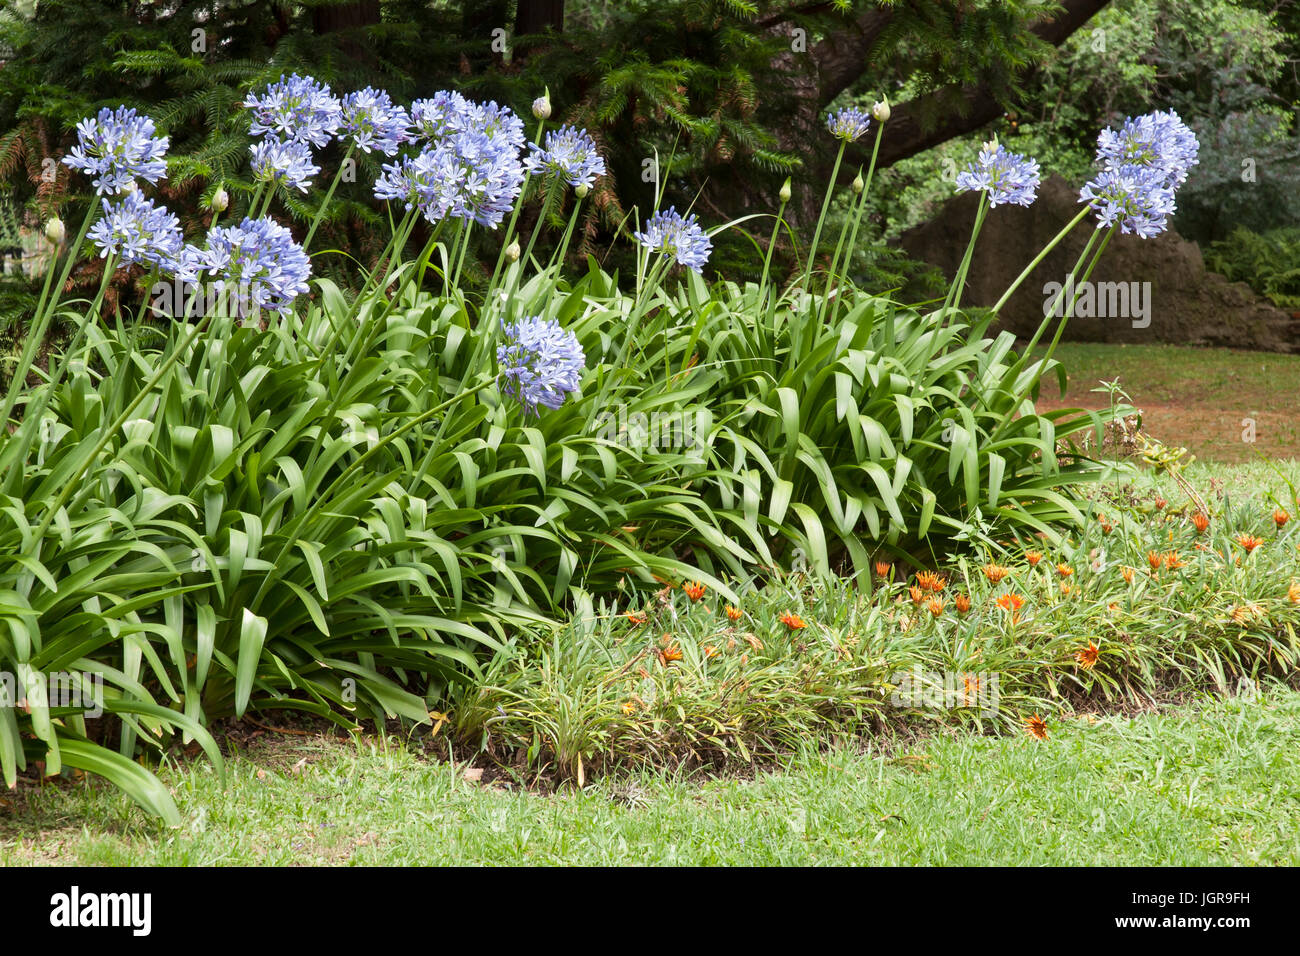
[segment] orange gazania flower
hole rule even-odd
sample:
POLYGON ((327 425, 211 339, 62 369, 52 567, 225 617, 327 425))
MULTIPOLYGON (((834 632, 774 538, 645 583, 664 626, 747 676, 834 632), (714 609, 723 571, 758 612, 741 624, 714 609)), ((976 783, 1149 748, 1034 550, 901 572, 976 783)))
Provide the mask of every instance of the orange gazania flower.
POLYGON ((922 571, 917 573, 916 578, 917 585, 925 590, 935 592, 942 591, 946 584, 946 579, 935 571, 922 571))
POLYGON ((1128 566, 1123 566, 1121 569, 1121 573, 1123 578, 1126 583, 1131 584, 1133 581, 1135 569, 1128 566))
POLYGON ((997 606, 1010 614, 1012 623, 1017 622, 1019 612, 1024 604, 1024 599, 1021 595, 1014 593, 1007 593, 1000 596, 997 600, 997 606))
POLYGON ((1049 737, 1046 723, 1040 715, 1037 713, 1025 719, 1026 731, 1033 737, 1040 740, 1045 740, 1049 737))
POLYGON ((1167 506, 1167 501, 1161 496, 1157 495, 1154 501, 1155 510, 1162 510, 1167 506))
POLYGON ((624 616, 628 618, 631 623, 636 626, 644 625, 647 621, 647 616, 644 612, 632 611, 627 611, 624 616))
POLYGON ((1027 561, 1031 566, 1035 566, 1039 563, 1043 556, 1041 552, 1035 551, 1029 551, 1024 554, 1027 561))
POLYGON ((683 589, 692 602, 697 602, 703 598, 708 588, 702 582, 689 582, 683 585, 683 589))
POLYGON ((1147 559, 1152 571, 1154 572, 1159 570, 1163 564, 1163 558, 1158 552, 1152 551, 1147 554, 1147 559))
POLYGON ((711 659, 719 654, 719 652, 716 646, 712 645, 705 645, 703 648, 703 654, 706 659, 711 659))
POLYGON ((807 626, 805 621, 799 616, 789 612, 785 612, 780 616, 780 621, 791 631, 803 629, 807 626))
POLYGON ((1300 582, 1291 582, 1287 595, 1291 603, 1296 604, 1300 604, 1300 582))
POLYGON ((1099 653, 1099 649, 1095 643, 1090 641, 1087 647, 1076 652, 1075 659, 1079 666, 1086 670, 1091 670, 1098 660, 1099 653))
POLYGON ((1210 520, 1208 514, 1198 511, 1192 516, 1191 520, 1198 534, 1204 534, 1209 526, 1210 520))
POLYGON ((1103 534, 1110 534, 1113 529, 1113 525, 1102 515, 1099 520, 1100 526, 1103 534))
POLYGON ((1064 596, 1069 596, 1072 592, 1071 586, 1066 582, 1062 581, 1060 585, 1060 593, 1064 596))
POLYGON ((1068 565, 1062 563, 1057 565, 1058 574, 1063 577, 1068 577, 1074 574, 1073 569, 1068 565))
POLYGON ((925 592, 920 586, 909 586, 909 595, 913 603, 919 605, 925 596, 925 592))
POLYGON ((1171 551, 1164 554, 1164 564, 1167 569, 1176 570, 1186 566, 1186 562, 1182 561, 1177 551, 1171 551))
POLYGON ((958 593, 954 599, 954 605, 959 614, 965 615, 970 610, 971 604, 969 597, 964 593, 958 593))
POLYGON ((1248 554, 1264 543, 1263 539, 1253 535, 1242 533, 1237 536, 1236 541, 1248 554))
POLYGON ((931 614, 937 618, 942 613, 944 606, 943 600, 938 598, 932 598, 927 603, 927 607, 931 614))
POLYGON ((727 605, 725 609, 726 616, 730 621, 735 622, 739 621, 742 616, 742 612, 740 609, 730 605, 727 605))
POLYGON ((892 571, 892 565, 890 562, 882 561, 876 561, 874 567, 877 575, 882 578, 888 578, 892 571))
POLYGON ((661 649, 657 649, 657 653, 661 663, 667 666, 683 659, 683 655, 679 646, 675 643, 671 643, 661 649))
POLYGON ((991 563, 983 566, 982 570, 988 580, 993 584, 997 584, 1010 573, 1009 569, 1000 565, 991 563))
POLYGON ((1277 508, 1273 514, 1273 519, 1277 527, 1280 529, 1290 520, 1290 516, 1288 512, 1281 508, 1277 508))

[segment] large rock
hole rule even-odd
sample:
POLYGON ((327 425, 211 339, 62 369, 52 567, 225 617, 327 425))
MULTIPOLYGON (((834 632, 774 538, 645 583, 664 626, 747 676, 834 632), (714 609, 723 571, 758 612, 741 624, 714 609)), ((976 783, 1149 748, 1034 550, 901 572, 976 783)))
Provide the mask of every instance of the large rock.
MULTIPOLYGON (((1234 283, 1206 269, 1198 246, 1170 231, 1149 240, 1116 233, 1093 273, 1091 295, 1080 300, 1077 313, 1068 323, 1064 338, 1083 341, 1194 344, 1300 353, 1300 318, 1278 308, 1243 283, 1234 283)), ((1029 207, 1000 206, 987 214, 975 250, 963 304, 991 306, 1042 248, 1081 210, 1076 188, 1055 174, 1041 184, 1037 201, 1029 207)), ((1047 306, 1077 260, 1096 222, 1090 215, 1045 258, 1003 308, 998 324, 1022 337, 1031 336, 1043 318, 1047 306)), ((978 196, 969 192, 948 201, 935 219, 906 233, 900 243, 909 255, 954 274, 968 243, 978 196)))

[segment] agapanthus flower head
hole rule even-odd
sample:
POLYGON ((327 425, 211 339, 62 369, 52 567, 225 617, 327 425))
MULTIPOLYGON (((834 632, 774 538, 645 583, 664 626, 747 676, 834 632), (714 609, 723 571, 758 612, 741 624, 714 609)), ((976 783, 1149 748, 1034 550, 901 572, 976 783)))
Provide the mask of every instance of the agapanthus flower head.
POLYGON ((957 191, 985 191, 988 195, 990 207, 1006 204, 1029 205, 1034 202, 1040 179, 1039 163, 1020 154, 1010 152, 994 141, 983 144, 977 159, 956 176, 957 191))
POLYGON ((418 208, 429 222, 436 223, 449 216, 495 228, 510 210, 522 186, 523 170, 516 149, 492 141, 484 132, 466 132, 448 135, 435 146, 416 155, 385 166, 375 185, 376 198, 403 202, 408 210, 418 208))
POLYGON ((871 118, 868 113, 853 107, 844 107, 828 115, 827 121, 828 130, 836 137, 847 142, 852 142, 861 138, 869 129, 871 118))
POLYGON ((1098 217, 1098 229, 1118 224, 1123 233, 1133 233, 1143 238, 1155 237, 1167 228, 1167 217, 1175 212, 1175 196, 1164 171, 1147 166, 1126 165, 1104 169, 1080 191, 1080 201, 1088 204, 1098 217))
POLYGON ((1194 133, 1173 110, 1154 112, 1127 119, 1119 130, 1103 129, 1098 138, 1097 161, 1103 169, 1115 169, 1125 166, 1137 166, 1150 169, 1160 174, 1166 186, 1174 190, 1185 182, 1190 168, 1198 163, 1199 141, 1194 133))
POLYGON ((567 125, 546 134, 543 147, 533 143, 524 165, 530 173, 557 177, 567 182, 573 187, 592 186, 597 176, 603 176, 606 171, 605 164, 592 137, 585 131, 567 125))
POLYGON ((251 167, 255 180, 296 188, 305 193, 310 185, 310 177, 320 172, 320 167, 314 164, 311 147, 305 142, 269 138, 255 142, 251 147, 251 167))
POLYGON ((166 173, 166 163, 163 158, 169 145, 169 137, 155 137, 155 125, 148 116, 140 115, 133 108, 120 107, 115 110, 104 108, 93 118, 85 118, 77 125, 78 143, 62 160, 64 164, 90 175, 98 195, 115 195, 129 190, 137 177, 153 184, 166 173))
POLYGON ((394 104, 387 92, 368 87, 362 90, 344 96, 341 102, 341 132, 358 148, 368 153, 374 148, 390 157, 396 154, 401 144, 410 140, 411 119, 405 108, 394 104))
POLYGON ((86 235, 100 250, 101 258, 113 254, 121 265, 138 264, 171 270, 183 247, 183 235, 177 217, 162 206, 156 204, 137 190, 132 190, 114 204, 102 199, 103 216, 94 223, 86 235))
POLYGON ((692 213, 684 218, 673 207, 658 212, 648 220, 643 231, 633 233, 635 238, 649 250, 673 257, 677 264, 690 268, 698 273, 702 271, 712 251, 711 241, 692 213))
POLYGON ((248 298, 248 302, 240 304, 287 313, 296 297, 308 291, 307 281, 311 273, 310 260, 288 229, 273 220, 245 218, 238 226, 215 227, 210 231, 206 248, 200 251, 190 246, 181 254, 182 278, 196 278, 206 271, 217 278, 217 287, 248 298))
POLYGON ((515 398, 530 412, 537 413, 539 405, 554 410, 562 405, 567 394, 578 389, 585 364, 585 355, 575 335, 563 328, 558 321, 529 316, 504 327, 504 343, 498 346, 497 359, 503 394, 515 398))
POLYGON ((269 85, 261 96, 250 92, 243 105, 253 111, 253 120, 249 130, 255 135, 270 134, 282 139, 310 143, 318 148, 327 145, 343 121, 340 101, 332 94, 328 86, 312 78, 294 74, 269 85))
POLYGON ((449 135, 466 127, 475 105, 457 91, 439 91, 432 97, 412 102, 411 113, 412 123, 419 135, 430 142, 436 142, 449 135))

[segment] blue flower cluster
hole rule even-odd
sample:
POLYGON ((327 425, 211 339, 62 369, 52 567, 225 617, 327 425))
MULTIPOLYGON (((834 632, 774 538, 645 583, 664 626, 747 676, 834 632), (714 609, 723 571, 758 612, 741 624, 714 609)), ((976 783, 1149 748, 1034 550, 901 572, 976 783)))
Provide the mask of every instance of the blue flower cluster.
POLYGON ((991 208, 1003 204, 1030 205, 1034 202, 1041 177, 1038 162, 1007 150, 994 141, 984 144, 976 160, 956 176, 957 191, 987 191, 991 208))
POLYGON ((280 140, 269 138, 253 144, 251 166, 255 180, 296 188, 305 193, 310 185, 310 177, 320 172, 320 167, 314 164, 311 148, 307 143, 294 140, 280 140))
POLYGON ((497 358, 503 393, 518 400, 527 411, 538 414, 538 405, 555 410, 562 405, 567 394, 578 390, 585 365, 585 355, 575 335, 563 328, 558 321, 530 317, 508 325, 504 329, 505 341, 498 347, 497 358))
POLYGON ((1097 162, 1100 168, 1098 175, 1081 189, 1079 198, 1097 214, 1097 228, 1119 225, 1122 233, 1148 238, 1158 235, 1166 229, 1168 217, 1174 213, 1176 191, 1186 180, 1191 167, 1198 162, 1199 143, 1195 135, 1173 111, 1157 111, 1127 120, 1119 130, 1104 129, 1098 137, 1097 162))
POLYGON ((567 125, 546 134, 543 147, 533 143, 524 164, 531 174, 554 176, 568 182, 571 187, 592 186, 597 176, 603 176, 606 172, 604 160, 598 153, 596 144, 588 132, 567 125))
POLYGON ((184 281, 198 281, 205 272, 217 277, 216 287, 247 298, 240 306, 262 308, 287 313, 296 297, 308 291, 307 281, 311 273, 310 259, 287 228, 268 218, 254 219, 245 218, 238 226, 213 228, 209 233, 206 248, 187 247, 182 254, 177 273, 184 281))
POLYGON ((184 239, 177 217, 165 208, 144 197, 138 190, 132 190, 120 201, 113 205, 103 199, 103 216, 93 224, 87 235, 100 251, 101 258, 112 253, 121 265, 139 264, 172 272, 175 261, 181 255, 184 239))
POLYGON ((269 134, 283 140, 292 140, 309 143, 319 148, 327 145, 342 123, 342 106, 328 86, 311 78, 294 74, 269 85, 266 91, 260 96, 250 93, 243 104, 254 113, 249 131, 255 135, 269 134))
POLYGON ((643 231, 634 232, 635 238, 650 251, 670 256, 678 263, 700 273, 707 262, 712 250, 711 240, 697 221, 694 213, 684 218, 673 207, 658 212, 648 220, 643 231))
POLYGON ((117 110, 101 109, 95 118, 86 118, 77 124, 78 143, 61 161, 66 165, 90 175, 98 195, 116 195, 132 188, 137 178, 153 184, 166 173, 166 163, 163 158, 169 145, 169 137, 155 137, 155 125, 149 117, 140 115, 133 109, 120 106, 117 110))
POLYGON ((387 92, 368 87, 363 90, 346 95, 342 100, 342 130, 344 135, 351 140, 356 147, 368 153, 374 148, 390 157, 396 155, 401 144, 410 140, 411 119, 404 108, 394 104, 387 92))
POLYGON ((827 122, 828 129, 832 135, 846 142, 854 142, 866 134, 870 126, 871 118, 869 114, 854 107, 844 107, 828 115, 827 122))

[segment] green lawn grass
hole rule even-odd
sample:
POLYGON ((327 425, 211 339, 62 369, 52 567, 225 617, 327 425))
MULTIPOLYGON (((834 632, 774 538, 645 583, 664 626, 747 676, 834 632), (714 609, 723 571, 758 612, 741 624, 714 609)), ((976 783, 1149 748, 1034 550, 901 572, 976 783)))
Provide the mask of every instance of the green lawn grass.
POLYGON ((504 783, 468 780, 463 765, 429 760, 398 739, 265 738, 231 761, 225 790, 205 761, 163 770, 187 820, 178 830, 162 828, 110 787, 86 782, 27 794, 19 811, 0 814, 0 862, 8 864, 749 864, 1297 864, 1300 853, 1300 693, 1271 686, 1259 695, 1196 702, 1162 713, 1053 722, 1048 740, 959 734, 915 739, 890 754, 844 745, 819 753, 811 750, 751 779, 655 774, 610 778, 548 796, 504 783))

